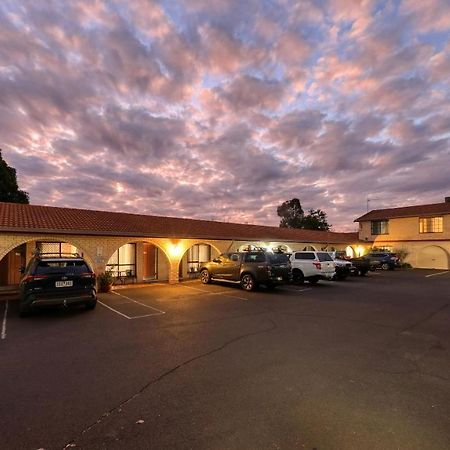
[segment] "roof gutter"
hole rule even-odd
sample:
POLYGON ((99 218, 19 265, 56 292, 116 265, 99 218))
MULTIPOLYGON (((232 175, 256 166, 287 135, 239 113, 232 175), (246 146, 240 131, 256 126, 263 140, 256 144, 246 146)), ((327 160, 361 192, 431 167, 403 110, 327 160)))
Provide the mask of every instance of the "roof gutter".
POLYGON ((354 242, 354 239, 344 240, 337 240, 295 239, 276 237, 259 237, 231 236, 227 237, 221 236, 212 236, 204 235, 200 236, 196 235, 173 235, 167 234, 163 235, 147 233, 119 232, 105 231, 70 230, 45 229, 37 228, 31 230, 28 228, 20 228, 0 227, 0 233, 6 232, 15 233, 38 234, 78 235, 91 236, 106 236, 123 237, 156 238, 187 239, 231 240, 234 241, 276 240, 284 242, 291 242, 332 243, 347 243, 354 242))

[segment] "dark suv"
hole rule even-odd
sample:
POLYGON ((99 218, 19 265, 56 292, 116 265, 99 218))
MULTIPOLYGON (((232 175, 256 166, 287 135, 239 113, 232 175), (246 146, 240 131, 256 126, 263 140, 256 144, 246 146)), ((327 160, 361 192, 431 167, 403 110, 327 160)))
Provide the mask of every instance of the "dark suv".
POLYGON ((384 270, 392 270, 399 265, 399 259, 395 253, 385 252, 372 252, 365 256, 369 259, 371 267, 371 271, 379 267, 384 270))
POLYGON ((87 309, 94 309, 97 303, 96 286, 96 276, 85 260, 77 254, 65 257, 60 255, 54 256, 40 254, 32 258, 23 274, 20 284, 20 316, 24 317, 34 309, 40 307, 57 305, 84 304, 87 309))
POLYGON ((289 255, 280 253, 273 253, 262 251, 250 251, 244 252, 225 253, 212 261, 203 264, 200 270, 200 278, 203 284, 207 284, 214 280, 218 280, 239 283, 244 290, 249 291, 256 289, 259 284, 263 284, 268 288, 273 288, 275 285, 289 283, 291 280, 291 268, 289 255))

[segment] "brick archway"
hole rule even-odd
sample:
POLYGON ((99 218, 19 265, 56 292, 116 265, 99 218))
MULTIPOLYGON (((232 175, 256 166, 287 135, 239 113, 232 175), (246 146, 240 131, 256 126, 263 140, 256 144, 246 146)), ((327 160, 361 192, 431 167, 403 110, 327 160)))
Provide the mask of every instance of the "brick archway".
POLYGON ((24 244, 35 241, 56 242, 63 242, 74 246, 82 252, 87 261, 91 267, 95 267, 95 260, 91 254, 82 243, 75 238, 75 239, 59 236, 55 237, 51 237, 44 235, 40 235, 36 236, 32 236, 28 237, 18 236, 12 238, 13 243, 8 246, 4 250, 0 250, 0 261, 10 252, 16 248, 24 244))

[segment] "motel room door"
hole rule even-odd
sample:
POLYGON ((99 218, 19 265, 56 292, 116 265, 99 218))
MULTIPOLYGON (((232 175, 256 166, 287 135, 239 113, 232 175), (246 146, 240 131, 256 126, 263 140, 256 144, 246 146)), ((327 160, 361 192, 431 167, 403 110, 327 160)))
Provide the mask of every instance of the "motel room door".
POLYGON ((158 265, 158 251, 157 247, 152 244, 144 243, 143 246, 143 276, 144 280, 147 279, 158 279, 158 273, 157 269, 158 265))
POLYGON ((7 254, 0 262, 0 286, 13 285, 19 284, 21 277, 20 269, 25 266, 26 252, 26 245, 21 246, 16 248, 7 254))

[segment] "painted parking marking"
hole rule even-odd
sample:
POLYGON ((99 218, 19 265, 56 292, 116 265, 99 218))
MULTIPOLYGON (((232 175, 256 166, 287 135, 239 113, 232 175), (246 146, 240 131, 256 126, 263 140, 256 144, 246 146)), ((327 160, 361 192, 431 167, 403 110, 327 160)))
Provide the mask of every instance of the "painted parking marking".
POLYGON ((187 294, 183 294, 173 297, 161 297, 154 300, 156 301, 165 303, 172 302, 186 301, 189 300, 196 299, 199 297, 207 297, 207 296, 212 294, 219 295, 228 293, 230 291, 226 291, 214 292, 214 293, 207 291, 201 291, 204 293, 200 294, 197 292, 195 292, 187 294))
POLYGON ((158 312, 160 314, 165 314, 165 312, 156 308, 153 307, 140 302, 133 299, 127 296, 113 291, 112 293, 119 296, 124 298, 130 300, 130 301, 140 305, 158 312))
POLYGON ((207 291, 207 290, 196 288, 189 286, 182 286, 188 289, 196 290, 197 291, 202 292, 209 295, 220 295, 226 297, 242 300, 247 301, 250 299, 242 297, 226 294, 225 294, 222 292, 207 291))
POLYGON ((298 289, 294 287, 285 286, 281 289, 284 290, 299 292, 303 292, 312 290, 312 288, 304 288, 298 289))
POLYGON ((131 321, 131 317, 128 316, 113 308, 99 300, 97 300, 99 304, 122 316, 127 319, 130 319, 131 321))
POLYGON ((424 277, 429 277, 442 275, 445 274, 450 273, 450 271, 442 271, 444 272, 440 272, 427 275, 424 277))
POLYGON ((8 305, 8 301, 6 301, 5 303, 4 318, 3 316, 1 335, 1 340, 7 339, 6 338, 6 327, 7 321, 8 305))
POLYGON ((135 284, 126 284, 122 285, 118 284, 112 287, 112 291, 120 290, 139 289, 145 288, 144 289, 157 286, 159 287, 162 286, 167 286, 167 283, 158 283, 150 282, 152 283, 139 284, 133 285, 135 284))
POLYGON ((130 304, 131 302, 152 310, 156 311, 148 314, 130 316, 114 308, 99 300, 98 301, 99 303, 112 311, 125 318, 129 320, 139 319, 149 317, 155 316, 159 316, 165 314, 165 311, 160 310, 149 305, 144 304, 125 295, 118 293, 114 291, 110 293, 118 296, 128 300, 127 302, 120 303, 120 305, 130 304))

